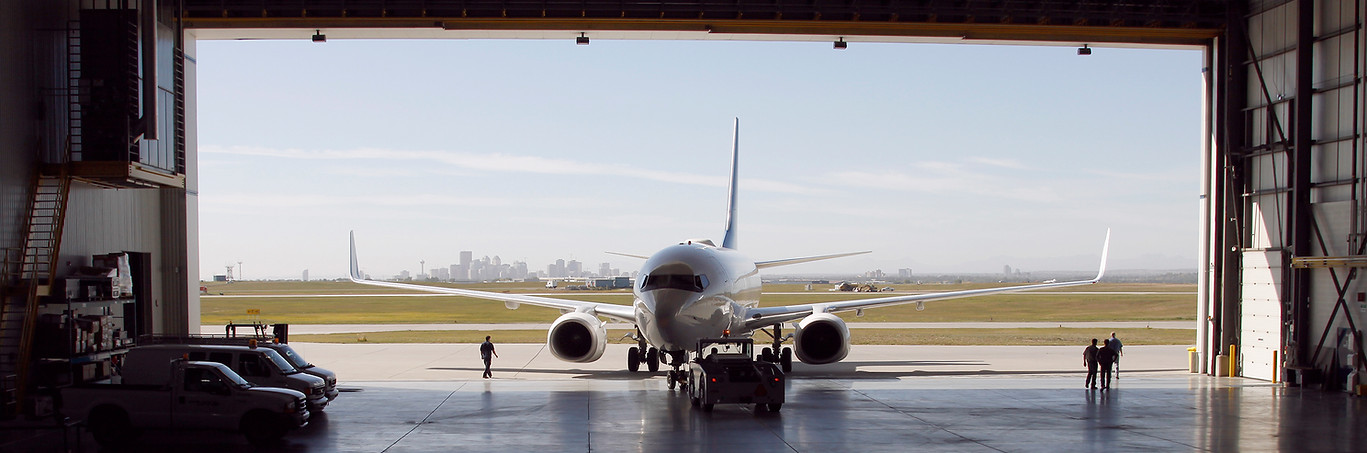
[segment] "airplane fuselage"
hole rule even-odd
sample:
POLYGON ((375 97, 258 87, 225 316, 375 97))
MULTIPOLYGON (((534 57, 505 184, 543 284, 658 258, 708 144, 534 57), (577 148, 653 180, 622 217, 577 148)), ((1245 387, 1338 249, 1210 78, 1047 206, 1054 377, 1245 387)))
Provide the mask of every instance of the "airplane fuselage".
POLYGON ((761 279, 755 263, 737 251, 714 246, 705 241, 688 241, 664 249, 652 255, 643 265, 634 288, 634 308, 637 325, 647 342, 663 351, 692 351, 700 338, 720 338, 727 329, 737 336, 748 336, 750 332, 741 328, 746 310, 758 306, 761 289, 761 279))

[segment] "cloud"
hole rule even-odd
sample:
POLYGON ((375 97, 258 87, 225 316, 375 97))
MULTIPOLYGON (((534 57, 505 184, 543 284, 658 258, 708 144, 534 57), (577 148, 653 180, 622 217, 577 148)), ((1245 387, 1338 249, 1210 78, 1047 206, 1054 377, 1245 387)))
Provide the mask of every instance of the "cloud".
MULTIPOLYGON (((980 170, 972 166, 957 163, 932 161, 913 164, 914 171, 883 170, 879 171, 863 171, 857 170, 841 171, 830 174, 825 180, 829 184, 859 188, 926 193, 938 195, 960 193, 1023 201, 1052 202, 1062 199, 1055 190, 1037 183, 1027 183, 1018 178, 1012 178, 980 170)), ((993 166, 1002 166, 1000 161, 993 166)))
MULTIPOLYGON (((728 178, 721 176, 638 168, 630 165, 613 163, 607 164, 532 156, 495 153, 486 154, 446 151, 422 151, 363 148, 344 150, 277 149, 260 147, 202 145, 199 153, 210 156, 223 155, 309 160, 346 161, 424 161, 438 163, 457 169, 496 172, 591 176, 616 176, 670 183, 711 187, 726 187, 728 178)), ((821 193, 825 190, 800 185, 769 180, 743 179, 746 190, 796 194, 821 193)), ((441 171, 434 168, 424 168, 425 171, 441 171)))

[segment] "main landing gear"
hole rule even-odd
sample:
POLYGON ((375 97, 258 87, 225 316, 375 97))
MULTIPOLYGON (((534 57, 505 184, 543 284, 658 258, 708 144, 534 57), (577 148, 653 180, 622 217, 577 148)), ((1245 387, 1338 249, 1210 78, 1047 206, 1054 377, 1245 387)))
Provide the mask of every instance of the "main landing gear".
POLYGON ((649 372, 657 372, 662 358, 658 349, 652 347, 648 347, 644 337, 638 329, 635 336, 639 346, 628 349, 628 370, 632 372, 638 372, 641 364, 645 363, 649 372))
POLYGON ((791 372, 792 364, 792 349, 780 346, 787 337, 782 336, 781 324, 776 324, 772 326, 773 332, 771 332, 760 329, 770 335, 773 340, 772 347, 767 347, 763 348, 760 354, 760 360, 772 363, 779 364, 784 373, 791 372))

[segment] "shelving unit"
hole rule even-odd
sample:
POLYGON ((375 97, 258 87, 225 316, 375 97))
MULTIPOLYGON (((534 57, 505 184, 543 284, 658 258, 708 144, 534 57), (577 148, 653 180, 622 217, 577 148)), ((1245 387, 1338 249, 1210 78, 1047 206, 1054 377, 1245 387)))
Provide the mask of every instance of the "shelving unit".
POLYGON ((124 353, 132 346, 137 335, 135 323, 127 322, 134 317, 135 298, 124 298, 88 301, 53 301, 39 306, 40 319, 38 334, 39 384, 43 386, 59 386, 107 379, 114 375, 124 353))

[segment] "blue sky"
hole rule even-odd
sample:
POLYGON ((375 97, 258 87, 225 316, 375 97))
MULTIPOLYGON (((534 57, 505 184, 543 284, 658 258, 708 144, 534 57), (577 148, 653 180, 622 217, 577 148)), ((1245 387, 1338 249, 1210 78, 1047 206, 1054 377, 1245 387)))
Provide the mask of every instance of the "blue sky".
POLYGON ((363 268, 376 277, 456 262, 460 250, 526 262, 535 270, 560 257, 634 270, 639 261, 603 254, 607 251, 647 254, 688 237, 721 239, 733 117, 741 122, 740 249, 758 260, 867 249, 873 254, 784 268, 785 273, 849 272, 999 272, 1005 264, 1025 271, 1094 269, 1106 228, 1113 229, 1112 269, 1195 269, 1200 133, 1200 51, 1102 48, 1083 58, 1070 47, 852 43, 844 52, 823 43, 595 40, 587 47, 564 40, 330 40, 324 44, 305 41, 199 41, 197 57, 200 194, 201 274, 206 278, 241 260, 247 279, 343 276, 347 265, 347 231, 355 229, 363 268))

